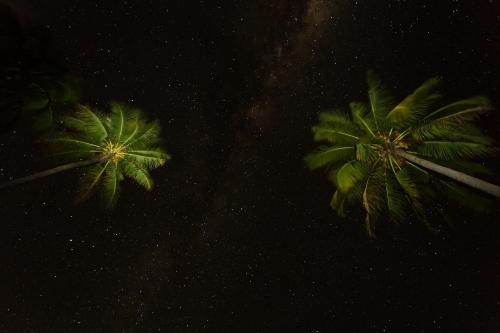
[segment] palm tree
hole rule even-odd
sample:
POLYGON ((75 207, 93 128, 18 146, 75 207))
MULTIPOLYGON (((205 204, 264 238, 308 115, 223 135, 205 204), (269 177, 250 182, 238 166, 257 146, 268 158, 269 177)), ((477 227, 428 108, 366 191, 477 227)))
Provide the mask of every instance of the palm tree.
MULTIPOLYGON (((348 206, 361 202, 366 212, 365 224, 369 235, 374 236, 374 221, 386 216, 397 225, 406 219, 408 208, 432 230, 427 218, 428 212, 435 208, 431 201, 441 197, 448 198, 480 211, 486 211, 493 201, 475 191, 462 186, 460 182, 500 198, 500 187, 485 182, 469 175, 485 175, 490 173, 477 159, 490 156, 498 152, 493 140, 485 136, 473 122, 479 115, 492 111, 488 98, 481 96, 467 98, 432 111, 431 107, 441 97, 435 90, 439 82, 436 78, 428 80, 396 106, 388 90, 374 73, 369 71, 367 76, 369 103, 350 103, 350 115, 340 111, 323 112, 319 116, 319 124, 312 128, 315 140, 328 142, 306 156, 305 161, 310 169, 326 167, 336 188, 330 205, 341 216, 345 216, 348 206)), ((440 215, 442 210, 435 209, 440 215)))
POLYGON ((62 118, 64 129, 60 131, 47 134, 42 140, 48 147, 55 157, 72 163, 29 176, 13 180, 0 185, 2 188, 22 183, 63 171, 82 166, 80 191, 76 201, 84 200, 100 188, 104 206, 111 208, 116 204, 120 191, 120 182, 126 176, 132 178, 141 186, 148 190, 152 189, 153 181, 148 171, 164 164, 170 157, 159 145, 160 141, 159 137, 160 127, 158 121, 148 122, 140 110, 131 108, 122 104, 111 102, 111 114, 104 114, 86 106, 78 105, 74 114, 69 115, 62 118))

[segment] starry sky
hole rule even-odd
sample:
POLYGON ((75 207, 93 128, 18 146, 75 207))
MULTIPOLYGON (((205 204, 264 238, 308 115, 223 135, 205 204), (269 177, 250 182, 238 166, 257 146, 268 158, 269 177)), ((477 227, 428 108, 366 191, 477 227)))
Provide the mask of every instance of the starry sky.
MULTIPOLYGON (((477 94, 487 94, 496 106, 500 105, 500 6, 494 1, 470 1, 266 0, 193 0, 123 1, 1 0, 10 5, 22 21, 46 27, 53 35, 56 47, 81 79, 83 103, 106 111, 110 100, 122 101, 140 109, 161 123, 165 149, 173 156, 169 163, 152 172, 156 187, 149 193, 127 179, 123 182, 121 199, 113 212, 100 209, 98 197, 74 206, 76 173, 71 171, 0 191, 0 328, 2 332, 451 332, 500 332, 500 268, 498 211, 482 215, 442 202, 453 218, 453 225, 433 220, 439 234, 431 235, 423 225, 412 220, 399 228, 381 223, 375 240, 367 237, 362 209, 343 219, 328 207, 334 189, 321 171, 311 172, 304 166, 303 156, 315 147, 310 129, 316 122, 318 113, 332 107, 347 109, 349 102, 366 100, 366 70, 375 69, 399 101, 430 77, 442 78, 441 92, 448 103, 477 94)), ((0 182, 54 167, 34 142, 38 136, 21 123, 0 136, 0 182)), ((487 134, 500 139, 498 114, 492 114, 479 120, 487 134)), ((493 171, 499 170, 494 161, 485 161, 493 171)), ((500 184, 500 175, 485 180, 500 184)))

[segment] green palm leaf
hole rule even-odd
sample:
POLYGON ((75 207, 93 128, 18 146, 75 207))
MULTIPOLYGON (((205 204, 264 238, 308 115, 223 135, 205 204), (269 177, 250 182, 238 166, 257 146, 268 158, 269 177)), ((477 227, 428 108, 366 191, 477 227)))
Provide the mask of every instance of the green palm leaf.
POLYGON ((107 125, 109 138, 115 141, 120 141, 124 131, 124 128, 128 121, 127 116, 130 115, 130 112, 119 104, 115 102, 111 102, 111 114, 106 123, 107 125))
POLYGON ((380 163, 380 159, 375 162, 369 176, 368 175, 363 194, 362 203, 367 213, 372 216, 377 217, 381 214, 384 208, 385 172, 383 168, 378 166, 377 164, 380 163))
POLYGON ((346 216, 346 211, 348 203, 347 202, 347 194, 342 193, 338 190, 336 190, 330 202, 330 207, 336 211, 337 211, 337 215, 344 217, 346 216))
POLYGON ((137 124, 139 130, 134 130, 132 134, 124 141, 124 145, 130 149, 140 149, 154 145, 155 145, 162 141, 159 139, 160 127, 159 122, 155 121, 147 123, 142 119, 138 119, 137 124))
POLYGON ((436 77, 428 80, 415 90, 412 94, 408 96, 393 109, 386 117, 386 126, 400 130, 405 129, 414 125, 421 121, 422 119, 428 112, 429 107, 433 105, 438 100, 442 97, 440 94, 433 92, 438 86, 440 81, 436 77))
POLYGON ((85 140, 87 139, 74 133, 62 132, 52 132, 44 136, 43 141, 47 145, 51 146, 50 148, 54 150, 77 149, 79 148, 82 151, 89 151, 90 148, 94 152, 101 147, 101 146, 85 140))
POLYGON ((86 139, 72 132, 62 131, 60 132, 50 132, 43 137, 42 142, 46 145, 47 149, 50 153, 49 156, 53 157, 66 162, 71 162, 83 159, 91 159, 101 152, 102 147, 91 142, 84 141, 86 139))
POLYGON ((107 161, 104 165, 100 163, 90 166, 84 169, 80 173, 80 183, 79 192, 75 201, 77 202, 81 202, 87 199, 98 190, 105 172, 106 170, 106 166, 111 162, 107 161))
POLYGON ((363 162, 372 163, 376 161, 380 157, 376 150, 380 145, 384 144, 384 140, 379 137, 364 137, 366 138, 361 138, 355 143, 356 149, 356 159, 363 162))
POLYGON ((492 208, 494 205, 493 201, 479 194, 451 181, 446 181, 442 179, 436 179, 436 186, 438 190, 443 195, 464 206, 479 212, 491 212, 492 208))
POLYGON ((352 120, 347 116, 349 115, 339 110, 331 110, 327 112, 321 112, 318 116, 319 122, 322 123, 331 123, 329 122, 336 123, 350 125, 352 125, 352 120))
POLYGON ((147 169, 153 169, 158 167, 162 165, 171 158, 161 147, 155 147, 147 150, 131 150, 126 153, 127 157, 126 159, 131 162, 137 165, 147 169))
POLYGON ((352 116, 353 122, 359 127, 361 131, 367 135, 371 136, 375 136, 374 132, 378 130, 374 119, 367 106, 361 103, 352 102, 350 105, 352 116))
POLYGON ((366 182, 371 172, 371 166, 352 160, 330 173, 330 178, 337 188, 337 190, 334 195, 330 204, 333 209, 336 210, 339 216, 345 216, 346 209, 361 200, 366 182))
POLYGON ((430 181, 430 180, 432 176, 430 171, 422 167, 411 162, 406 160, 404 165, 410 173, 414 180, 421 185, 425 184, 430 181))
MULTIPOLYGON (((426 182, 432 179, 432 183, 439 193, 452 200, 462 205, 473 209, 480 212, 489 212, 493 206, 493 202, 490 199, 452 181, 446 180, 438 174, 431 174, 427 171, 409 162, 408 165, 412 167, 414 172, 421 173, 426 182)), ((439 164, 450 167, 455 170, 469 174, 475 174, 490 175, 493 173, 481 164, 480 163, 470 162, 459 160, 452 160, 450 161, 439 161, 439 164)), ((428 194, 435 195, 428 186, 425 189, 428 194)))
POLYGON ((46 90, 34 83, 31 83, 21 89, 20 92, 23 102, 22 111, 36 111, 43 110, 49 107, 50 103, 50 97, 46 90))
POLYGON ((355 161, 351 160, 332 172, 331 177, 337 189, 344 193, 348 193, 354 186, 358 182, 368 176, 371 170, 371 166, 355 161))
POLYGON ((45 129, 48 129, 53 123, 53 112, 51 107, 48 107, 48 108, 42 111, 35 117, 34 124, 33 126, 35 131, 41 131, 45 129))
POLYGON ((485 96, 475 96, 449 104, 433 112, 424 118, 426 122, 439 120, 444 121, 450 121, 459 122, 468 121, 476 119, 478 115, 492 110, 489 106, 490 102, 489 98, 485 96))
POLYGON ((313 126, 312 130, 314 134, 314 140, 319 141, 325 140, 334 143, 351 144, 353 145, 359 137, 358 135, 360 134, 356 128, 349 128, 346 126, 340 126, 334 123, 322 123, 317 126, 313 126))
POLYGON ((72 104, 77 102, 80 96, 79 81, 77 78, 69 74, 65 74, 59 71, 47 68, 42 68, 41 71, 35 72, 34 81, 45 89, 49 94, 51 101, 55 102, 72 104))
POLYGON ((146 169, 128 161, 124 161, 121 165, 122 166, 124 175, 134 180, 141 186, 148 190, 151 190, 153 185, 153 181, 149 173, 146 169))
POLYGON ((111 140, 118 141, 125 141, 136 132, 139 128, 137 123, 138 119, 141 115, 141 111, 136 109, 132 109, 126 105, 117 102, 111 101, 111 114, 107 123, 108 125, 109 136, 111 140))
POLYGON ((319 116, 320 120, 320 124, 312 128, 314 135, 314 140, 319 141, 325 140, 333 143, 343 143, 354 144, 364 133, 348 119, 344 116, 337 113, 321 113, 319 116))
POLYGON ((310 169, 314 169, 318 168, 323 167, 329 164, 333 164, 349 160, 355 157, 355 146, 338 146, 332 147, 323 145, 325 146, 321 146, 310 153, 304 159, 306 164, 310 169))
POLYGON ((102 201, 106 208, 110 209, 114 208, 117 202, 120 192, 120 182, 123 177, 122 177, 119 169, 115 163, 107 163, 105 173, 101 185, 101 189, 102 201))
POLYGON ((443 161, 458 159, 471 159, 477 157, 486 157, 496 153, 497 149, 496 148, 480 144, 468 142, 450 141, 425 141, 424 145, 420 146, 414 151, 416 155, 424 157, 432 157, 443 161))
POLYGON ((492 146, 496 145, 496 141, 484 135, 479 128, 471 124, 467 124, 462 126, 459 130, 455 131, 447 136, 443 137, 448 138, 454 141, 459 141, 466 142, 475 143, 487 146, 492 146))
MULTIPOLYGON (((394 176, 402 190, 405 194, 407 201, 413 209, 416 214, 418 218, 428 225, 423 206, 421 200, 421 191, 418 185, 412 178, 410 172, 406 169, 401 169, 396 172, 394 168, 392 168, 394 176)), ((395 163, 394 161, 390 164, 395 163)))
POLYGON ((460 130, 460 126, 468 122, 475 120, 478 116, 492 111, 493 109, 487 105, 490 103, 488 98, 484 96, 477 96, 459 101, 445 106, 430 114, 423 119, 422 124, 412 130, 412 134, 414 138, 431 139, 435 137, 440 137, 456 130, 460 130))
POLYGON ((404 190, 400 187, 398 182, 394 174, 387 169, 385 169, 385 200, 391 221, 397 224, 404 222, 406 218, 407 199, 404 190))
POLYGON ((69 129, 76 132, 87 141, 100 146, 108 136, 108 131, 105 125, 106 118, 104 114, 96 110, 92 110, 87 106, 77 105, 74 114, 63 117, 62 121, 69 129))
POLYGON ((376 132, 384 132, 384 126, 386 118, 393 108, 394 104, 392 97, 389 91, 386 86, 382 84, 382 82, 378 76, 372 71, 368 71, 367 78, 369 102, 369 109, 372 115, 374 121, 375 127, 376 132))

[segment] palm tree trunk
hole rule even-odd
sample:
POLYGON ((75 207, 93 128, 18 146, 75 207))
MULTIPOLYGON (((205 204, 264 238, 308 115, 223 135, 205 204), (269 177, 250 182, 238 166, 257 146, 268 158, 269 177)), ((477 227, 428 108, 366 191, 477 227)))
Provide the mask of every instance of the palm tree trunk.
POLYGON ((465 184, 500 198, 500 187, 486 182, 477 178, 468 175, 434 163, 410 154, 405 151, 399 149, 395 149, 396 154, 403 158, 408 160, 423 167, 441 174, 465 184))
POLYGON ((34 174, 27 176, 8 181, 0 185, 0 189, 5 188, 24 183, 57 173, 75 168, 86 166, 101 162, 112 158, 115 154, 107 154, 90 160, 86 160, 67 164, 34 174))

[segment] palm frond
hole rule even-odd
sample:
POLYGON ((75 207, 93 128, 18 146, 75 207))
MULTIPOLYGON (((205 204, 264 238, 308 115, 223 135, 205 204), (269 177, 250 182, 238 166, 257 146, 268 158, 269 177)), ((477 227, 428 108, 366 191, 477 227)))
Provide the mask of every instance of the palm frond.
POLYGON ((44 110, 38 113, 35 117, 33 126, 36 132, 37 131, 41 131, 49 128, 53 123, 53 112, 51 107, 49 107, 44 110))
POLYGON ((355 146, 329 146, 323 145, 313 151, 307 155, 304 159, 307 166, 311 169, 315 169, 336 163, 349 160, 355 158, 355 146))
POLYGON ((427 183, 430 179, 431 175, 430 175, 429 171, 422 167, 407 160, 405 160, 405 167, 407 167, 412 176, 415 180, 421 184, 423 184, 427 183))
POLYGON ((365 163, 364 165, 366 168, 362 174, 358 177, 356 182, 353 185, 351 189, 347 194, 346 198, 349 206, 363 204, 363 196, 367 181, 371 171, 371 167, 365 163))
POLYGON ((425 144, 416 148, 413 152, 420 156, 425 158, 430 157, 440 160, 447 161, 457 159, 470 159, 478 157, 486 157, 495 155, 498 151, 495 147, 487 146, 481 144, 468 142, 448 141, 425 141, 425 144))
POLYGON ((113 162, 108 161, 103 164, 98 163, 82 169, 80 172, 80 185, 77 197, 75 200, 77 203, 83 201, 87 199, 96 192, 100 185, 108 164, 113 162))
POLYGON ((367 74, 367 78, 369 102, 369 109, 375 124, 376 131, 380 132, 384 132, 384 127, 385 120, 387 116, 391 111, 394 106, 393 99, 389 91, 385 85, 383 85, 381 80, 374 72, 370 70, 367 74))
POLYGON ((110 103, 111 109, 111 113, 106 122, 108 130, 108 138, 114 142, 119 142, 124 130, 126 123, 128 122, 127 115, 131 113, 129 111, 124 105, 123 107, 119 104, 113 101, 110 103))
POLYGON ((137 182, 141 186, 148 190, 151 190, 153 185, 153 181, 147 169, 141 167, 135 164, 128 161, 122 161, 121 165, 124 175, 131 178, 137 182))
POLYGON ((363 162, 372 163, 379 158, 378 152, 373 148, 384 143, 384 139, 377 137, 365 137, 357 141, 356 146, 356 159, 363 162))
POLYGON ((320 141, 325 140, 335 144, 349 144, 354 145, 356 141, 363 134, 355 125, 354 127, 352 123, 342 124, 331 122, 327 123, 321 123, 317 126, 311 127, 314 134, 314 141, 320 141))
POLYGON ((426 122, 439 120, 444 121, 462 122, 477 119, 478 115, 488 112, 492 110, 489 106, 490 102, 489 98, 485 96, 474 96, 447 105, 431 113, 423 119, 426 122))
POLYGON ((365 164, 354 160, 352 160, 342 165, 342 166, 330 173, 330 178, 338 189, 342 192, 346 193, 350 191, 356 183, 368 176, 371 170, 371 166, 365 164))
POLYGON ((108 137, 107 127, 104 125, 106 118, 104 114, 96 110, 91 110, 89 107, 81 105, 77 105, 74 115, 65 116, 62 120, 64 124, 72 130, 78 132, 80 136, 89 142, 99 145, 108 137))
POLYGON ((439 109, 425 117, 420 125, 411 130, 413 137, 422 139, 438 137, 447 133, 451 133, 455 130, 460 130, 460 126, 476 119, 479 115, 491 112, 494 108, 488 107, 489 99, 484 96, 477 96, 459 101, 445 106, 439 109))
POLYGON ((408 201, 410 205, 415 213, 417 218, 423 223, 424 223, 428 230, 434 234, 437 234, 438 232, 430 223, 425 213, 423 205, 421 202, 412 200, 408 197, 408 201))
POLYGON ((428 140, 432 140, 449 137, 453 133, 459 132, 463 128, 464 124, 454 123, 429 123, 429 124, 421 126, 411 129, 410 133, 412 137, 418 140, 424 141, 428 140))
POLYGON ((391 166, 394 176, 402 190, 405 194, 407 201, 412 208, 419 220, 421 220, 427 226, 429 230, 433 230, 428 221, 426 216, 422 202, 422 193, 418 185, 412 177, 407 168, 403 168, 397 171, 395 169, 393 164, 397 162, 391 160, 391 166))
POLYGON ((42 137, 41 142, 45 145, 50 157, 54 157, 62 161, 77 161, 81 159, 94 158, 97 154, 101 153, 100 147, 79 137, 78 134, 68 132, 60 131, 58 132, 50 132, 42 137))
POLYGON ((399 224, 405 221, 407 214, 406 215, 407 203, 407 199, 404 190, 400 187, 396 178, 394 174, 387 169, 385 169, 385 200, 391 221, 396 224, 399 224))
POLYGON ((159 147, 153 147, 146 150, 130 150, 125 153, 127 161, 129 161, 143 168, 148 169, 153 169, 158 167, 162 165, 170 159, 170 155, 165 152, 163 148, 159 147))
POLYGON ((318 116, 319 122, 322 123, 331 123, 329 122, 344 124, 352 124, 352 120, 350 119, 349 114, 344 112, 340 110, 328 110, 330 111, 321 112, 318 116))
POLYGON ((32 80, 43 87, 48 93, 52 102, 61 103, 67 103, 69 104, 76 103, 80 96, 79 79, 67 72, 67 69, 57 68, 48 64, 44 64, 37 67, 32 80))
POLYGON ((367 106, 362 103, 353 102, 350 103, 350 107, 352 115, 353 122, 359 127, 361 131, 367 135, 371 136, 375 136, 373 132, 378 130, 374 119, 367 106))
POLYGON ((428 80, 415 90, 412 94, 408 96, 393 109, 386 117, 386 126, 400 130, 405 129, 416 124, 421 121, 428 112, 429 107, 433 105, 438 100, 442 97, 440 94, 434 92, 437 87, 438 87, 440 80, 436 78, 433 78, 428 80))
POLYGON ((465 123, 443 122, 437 121, 426 125, 417 127, 410 132, 413 138, 423 141, 443 138, 450 139, 457 141, 474 142, 486 145, 491 145, 495 144, 495 141, 482 133, 480 129, 470 123, 465 123))
POLYGON ((346 216, 347 196, 347 194, 340 192, 342 191, 336 190, 330 202, 330 206, 333 210, 337 211, 337 215, 344 217, 346 216))
POLYGON ((411 199, 411 201, 417 201, 420 199, 421 193, 417 183, 413 179, 407 168, 403 168, 398 170, 392 165, 396 162, 391 159, 391 168, 395 177, 395 178, 402 189, 411 199))
POLYGON ((116 204, 119 197, 120 191, 120 178, 122 178, 120 174, 120 170, 115 163, 111 162, 107 164, 106 170, 102 178, 101 187, 101 196, 104 204, 106 208, 110 209, 114 208, 116 204))
POLYGON ((94 143, 83 138, 79 135, 71 132, 57 131, 59 132, 51 132, 46 135, 42 137, 41 142, 51 146, 55 150, 62 150, 70 148, 71 149, 79 147, 83 150, 93 149, 97 149, 101 147, 101 146, 94 143))
POLYGON ((128 139, 138 126, 138 120, 141 115, 141 111, 137 109, 133 109, 126 105, 118 102, 113 101, 109 104, 111 104, 111 114, 109 118, 108 124, 109 132, 109 138, 117 142, 124 141, 128 139))
POLYGON ((385 175, 384 168, 378 166, 379 161, 375 162, 369 176, 368 177, 364 188, 362 200, 363 205, 367 213, 375 218, 376 218, 380 215, 384 208, 384 204, 385 200, 384 193, 385 175))
POLYGON ((435 182, 436 187, 441 194, 463 206, 467 207, 479 212, 490 212, 494 206, 494 202, 489 198, 458 184, 454 182, 441 179, 436 179, 435 182))
POLYGON ((23 102, 22 109, 24 111, 40 111, 45 109, 50 106, 50 97, 46 90, 34 83, 30 83, 22 88, 19 92, 22 97, 23 102))
POLYGON ((356 204, 362 203, 363 195, 366 183, 372 169, 370 165, 353 160, 352 160, 342 166, 331 173, 330 174, 330 178, 339 191, 338 198, 342 200, 342 204, 341 208, 344 209, 348 206, 356 204))
POLYGON ((139 119, 138 122, 138 130, 134 130, 127 139, 123 141, 124 146, 128 149, 141 149, 146 148, 159 143, 161 141, 159 137, 160 129, 160 125, 158 121, 146 123, 139 119))
POLYGON ((458 130, 453 132, 446 136, 442 136, 442 138, 447 138, 454 141, 458 141, 475 143, 488 146, 492 146, 496 144, 495 140, 483 134, 479 128, 471 124, 467 124, 463 126, 458 130))
POLYGON ((373 219, 369 218, 372 216, 368 213, 367 212, 365 219, 365 226, 368 236, 372 238, 376 238, 376 236, 374 232, 374 223, 373 219))

